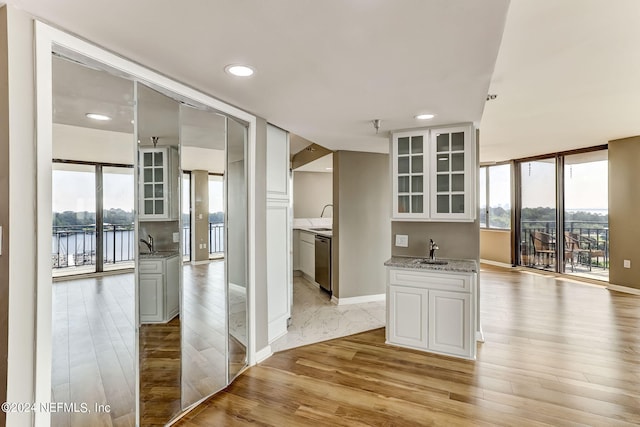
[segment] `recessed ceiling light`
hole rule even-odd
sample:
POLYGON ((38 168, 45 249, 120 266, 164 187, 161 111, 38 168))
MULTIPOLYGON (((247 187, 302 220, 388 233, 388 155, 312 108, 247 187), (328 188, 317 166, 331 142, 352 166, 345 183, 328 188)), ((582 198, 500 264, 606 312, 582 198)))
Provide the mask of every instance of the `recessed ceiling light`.
POLYGON ((254 72, 254 71, 251 67, 243 65, 228 65, 225 69, 226 72, 235 76, 242 77, 246 77, 251 76, 254 72))
POLYGON ((94 120, 102 121, 106 121, 111 120, 111 117, 102 114, 96 113, 86 113, 86 117, 90 118, 94 120))
POLYGON ((415 118, 419 120, 428 120, 433 118, 436 116, 433 114, 420 114, 415 116, 415 118))

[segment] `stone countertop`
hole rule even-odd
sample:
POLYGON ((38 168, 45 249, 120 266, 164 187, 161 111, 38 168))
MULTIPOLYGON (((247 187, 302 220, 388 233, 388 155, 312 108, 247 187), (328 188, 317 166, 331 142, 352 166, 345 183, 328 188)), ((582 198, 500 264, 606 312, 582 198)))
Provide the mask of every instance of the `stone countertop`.
POLYGON ((152 253, 146 252, 141 252, 140 255, 140 259, 157 259, 168 258, 179 255, 179 251, 157 251, 152 253))
POLYGON ((438 258, 437 261, 446 261, 448 264, 435 264, 419 263, 420 259, 425 261, 426 257, 394 256, 384 263, 385 266, 390 267, 435 271, 450 272, 478 272, 478 265, 475 260, 461 259, 438 258))
POLYGON ((311 233, 316 234, 327 237, 332 237, 332 230, 327 230, 325 229, 330 227, 305 227, 297 226, 293 228, 295 229, 311 233))

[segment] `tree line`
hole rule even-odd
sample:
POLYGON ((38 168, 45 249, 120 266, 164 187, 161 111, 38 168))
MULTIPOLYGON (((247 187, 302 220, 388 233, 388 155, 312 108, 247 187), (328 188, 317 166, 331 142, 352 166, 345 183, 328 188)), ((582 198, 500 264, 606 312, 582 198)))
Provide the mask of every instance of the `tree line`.
MULTIPOLYGON (((66 211, 62 212, 53 212, 53 227, 92 226, 96 224, 96 216, 95 212, 81 211, 66 211)), ((133 211, 125 211, 119 208, 113 208, 105 211, 103 220, 105 224, 122 225, 130 225, 134 223, 135 216, 133 211)), ((214 213, 209 213, 209 223, 224 223, 224 212, 216 212, 214 213)), ((189 224, 189 214, 183 215, 183 224, 189 224)))

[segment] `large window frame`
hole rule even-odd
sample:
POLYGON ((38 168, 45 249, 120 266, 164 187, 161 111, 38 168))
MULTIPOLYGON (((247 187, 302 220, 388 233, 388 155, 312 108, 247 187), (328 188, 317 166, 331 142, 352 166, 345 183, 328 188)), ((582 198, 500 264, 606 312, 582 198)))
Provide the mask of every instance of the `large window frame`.
MULTIPOLYGON (((95 273, 101 273, 105 271, 104 249, 104 217, 103 168, 121 168, 132 169, 135 167, 131 164, 124 164, 74 160, 54 158, 51 164, 68 164, 90 166, 94 168, 95 184, 95 252, 95 273)), ((85 272, 81 271, 74 274, 81 274, 85 272)), ((131 267, 123 267, 126 269, 131 267)))
MULTIPOLYGON (((603 150, 608 150, 608 145, 600 145, 587 148, 547 154, 514 160, 512 170, 513 195, 512 218, 512 248, 514 264, 526 267, 528 266, 521 263, 522 257, 522 249, 520 244, 522 241, 522 237, 520 224, 521 220, 522 200, 522 183, 520 174, 523 167, 526 167, 526 163, 539 160, 554 159, 556 167, 555 168, 556 216, 555 220, 556 224, 561 224, 564 230, 565 218, 565 185, 564 181, 565 169, 565 157, 573 155, 603 150)), ((546 270, 558 273, 566 273, 564 244, 556 244, 554 256, 555 258, 555 264, 551 270, 546 270)))
POLYGON ((514 206, 512 194, 513 182, 513 168, 510 162, 502 162, 489 165, 481 165, 479 169, 479 181, 482 186, 484 182, 484 186, 480 188, 479 212, 480 224, 481 229, 504 231, 511 231, 512 227, 513 219, 514 206), (507 227, 498 227, 492 226, 491 217, 492 217, 491 210, 492 190, 495 191, 495 187, 492 187, 490 170, 505 166, 509 166, 509 182, 508 197, 510 202, 509 209, 509 219, 507 227))

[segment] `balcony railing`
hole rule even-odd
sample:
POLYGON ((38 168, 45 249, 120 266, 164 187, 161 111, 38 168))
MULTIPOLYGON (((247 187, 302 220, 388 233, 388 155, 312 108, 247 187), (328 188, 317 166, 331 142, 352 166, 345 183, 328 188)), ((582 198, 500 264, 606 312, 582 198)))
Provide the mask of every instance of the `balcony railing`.
MULTIPOLYGON (((218 255, 224 252, 224 223, 209 223, 208 238, 209 255, 218 255)), ((190 259, 191 237, 191 230, 189 224, 183 224, 183 254, 185 259, 190 259)))
MULTIPOLYGON (((580 240, 588 242, 590 251, 599 251, 603 256, 583 256, 578 260, 580 264, 589 268, 594 267, 600 267, 608 270, 609 254, 609 230, 607 222, 585 221, 566 221, 564 230, 560 233, 569 232, 580 240)), ((532 220, 523 220, 521 223, 521 241, 520 245, 521 261, 521 265, 533 266, 536 261, 534 258, 534 248, 530 233, 536 231, 544 232, 552 236, 555 242, 557 240, 557 232, 556 221, 532 220)), ((563 244, 564 249, 564 238, 560 240, 563 244)))
MULTIPOLYGON (((96 265, 96 225, 72 225, 70 226, 54 226, 52 236, 52 265, 54 269, 78 266, 96 265)), ((135 256, 133 224, 106 224, 103 228, 103 264, 114 264, 133 261, 135 256)))

